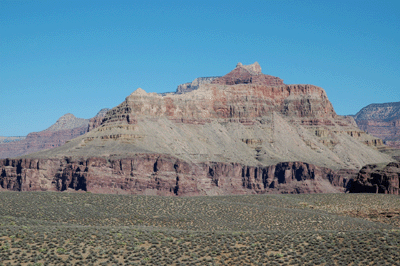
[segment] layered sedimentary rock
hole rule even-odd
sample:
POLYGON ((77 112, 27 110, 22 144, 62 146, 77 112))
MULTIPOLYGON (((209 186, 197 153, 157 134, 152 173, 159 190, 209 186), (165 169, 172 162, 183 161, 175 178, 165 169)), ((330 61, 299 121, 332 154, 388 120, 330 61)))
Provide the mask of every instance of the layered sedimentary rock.
POLYGON ((110 109, 108 108, 103 108, 97 113, 95 117, 91 118, 89 121, 87 132, 88 132, 96 128, 101 125, 102 121, 106 114, 110 109))
POLYGON ((400 189, 400 162, 392 162, 388 164, 373 164, 364 166, 359 172, 357 177, 353 181, 349 192, 358 193, 377 193, 394 194, 399 195, 400 189))
POLYGON ((383 146, 382 141, 358 129, 352 117, 343 117, 336 114, 323 89, 312 85, 285 85, 281 79, 262 74, 260 66, 256 63, 248 66, 238 65, 232 72, 207 84, 202 84, 195 90, 181 94, 171 94, 161 95, 138 89, 130 95, 119 105, 108 111, 97 126, 84 135, 78 137, 57 148, 25 156, 21 159, 1 163, 2 188, 15 189, 51 190, 80 189, 96 192, 113 193, 145 193, 165 195, 197 195, 269 193, 332 192, 343 191, 348 184, 351 172, 369 163, 391 161, 391 156, 380 153, 377 149, 383 146), (339 172, 348 173, 344 178, 339 172))
POLYGON ((394 103, 372 104, 367 106, 360 110, 354 117, 357 124, 359 128, 367 132, 372 135, 382 139, 385 143, 385 144, 394 148, 400 148, 400 102, 392 102, 394 103))
POLYGON ((116 159, 111 161, 104 158, 74 159, 70 158, 56 159, 17 159, 0 161, 1 175, 0 185, 5 189, 20 191, 62 191, 70 189, 83 190, 100 193, 117 193, 121 194, 138 193, 153 195, 212 195, 262 193, 328 193, 344 191, 339 187, 335 188, 330 184, 335 181, 335 173, 331 170, 300 162, 281 163, 271 166, 246 166, 236 163, 205 163, 195 164, 169 156, 156 154, 139 154, 133 158, 116 159))
POLYGON ((0 143, 0 158, 11 158, 47 149, 51 149, 63 145, 66 141, 86 133, 88 123, 88 119, 77 118, 71 114, 67 114, 56 120, 58 121, 47 129, 40 132, 33 132, 29 134, 20 141, 5 143, 0 143))

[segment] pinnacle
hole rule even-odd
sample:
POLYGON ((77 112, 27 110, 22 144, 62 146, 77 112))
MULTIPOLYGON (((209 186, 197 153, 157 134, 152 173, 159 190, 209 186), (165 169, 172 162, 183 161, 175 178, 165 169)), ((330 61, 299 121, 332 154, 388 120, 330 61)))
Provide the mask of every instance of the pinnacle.
POLYGON ((136 89, 131 95, 146 95, 147 94, 146 91, 140 88, 136 89))

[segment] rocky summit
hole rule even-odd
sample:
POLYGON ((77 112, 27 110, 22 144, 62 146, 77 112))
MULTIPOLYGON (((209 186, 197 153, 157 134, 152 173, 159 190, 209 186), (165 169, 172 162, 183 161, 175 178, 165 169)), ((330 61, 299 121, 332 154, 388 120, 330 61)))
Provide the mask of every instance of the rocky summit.
POLYGON ((280 78, 262 74, 260 65, 256 63, 247 66, 239 63, 231 72, 224 76, 199 84, 195 90, 173 94, 146 93, 143 89, 137 89, 119 105, 107 111, 101 119, 93 122, 89 132, 70 141, 61 147, 28 155, 15 159, 0 160, 1 187, 13 190, 84 190, 101 193, 119 193, 165 195, 214 195, 231 194, 343 192, 349 181, 339 173, 353 173, 366 164, 390 162, 391 157, 377 151, 384 146, 382 140, 368 134, 358 128, 353 118, 337 115, 324 90, 317 86, 305 84, 287 85, 280 78))

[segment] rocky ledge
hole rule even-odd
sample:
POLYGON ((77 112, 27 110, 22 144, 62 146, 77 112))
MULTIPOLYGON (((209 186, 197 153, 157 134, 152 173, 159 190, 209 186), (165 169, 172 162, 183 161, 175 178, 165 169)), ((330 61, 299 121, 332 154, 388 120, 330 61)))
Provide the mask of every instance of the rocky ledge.
POLYGON ((174 157, 156 154, 139 154, 133 158, 110 160, 103 158, 75 159, 66 157, 62 159, 12 159, 0 160, 0 186, 5 189, 19 191, 62 191, 70 189, 87 191, 99 193, 166 195, 176 195, 183 196, 270 193, 332 193, 343 192, 346 184, 342 178, 332 170, 300 162, 284 162, 276 165, 264 167, 245 166, 237 163, 218 163, 212 162, 197 164, 180 160, 174 157))

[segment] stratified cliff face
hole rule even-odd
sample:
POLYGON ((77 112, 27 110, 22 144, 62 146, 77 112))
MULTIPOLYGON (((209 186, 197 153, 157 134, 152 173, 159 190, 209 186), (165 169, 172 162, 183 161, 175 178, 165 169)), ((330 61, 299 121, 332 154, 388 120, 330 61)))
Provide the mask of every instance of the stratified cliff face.
POLYGON ((0 158, 11 158, 23 155, 40 151, 46 149, 50 149, 61 146, 68 140, 72 139, 85 133, 88 123, 88 119, 77 118, 71 114, 66 114, 57 120, 57 122, 44 131, 30 133, 24 139, 15 142, 1 143, 0 146, 0 158))
POLYGON ((238 65, 232 72, 207 84, 201 84, 198 89, 182 94, 171 94, 161 95, 138 89, 130 95, 118 106, 106 112, 99 125, 93 126, 89 132, 70 141, 61 147, 28 155, 18 160, 1 162, 1 183, 3 188, 21 190, 34 189, 64 190, 68 188, 108 193, 145 193, 165 195, 198 195, 266 193, 338 192, 348 185, 348 180, 338 173, 345 173, 347 177, 364 165, 375 162, 388 162, 392 158, 377 151, 383 145, 381 140, 367 134, 356 127, 353 118, 337 116, 323 89, 312 85, 285 85, 281 79, 262 74, 260 66, 256 63, 248 66, 238 65))
POLYGON ((372 135, 382 139, 387 145, 396 148, 400 148, 400 102, 392 102, 394 103, 372 104, 367 106, 360 110, 354 117, 357 124, 359 128, 367 132, 372 135))
POLYGON ((88 132, 96 128, 101 125, 102 121, 106 114, 110 109, 108 108, 102 108, 96 115, 96 116, 90 119, 89 122, 88 126, 87 131, 88 132))
POLYGON ((269 193, 331 193, 345 191, 339 186, 334 188, 331 184, 339 181, 332 170, 299 162, 283 163, 266 167, 246 166, 236 163, 229 164, 223 163, 206 163, 196 164, 180 160, 170 156, 155 154, 139 154, 133 158, 128 158, 113 160, 108 160, 104 158, 74 159, 69 158, 57 159, 17 159, 0 161, 1 174, 0 179, 0 184, 2 188, 19 191, 63 191, 68 189, 88 191, 98 193, 116 193, 121 194, 138 193, 152 195, 178 195, 182 196, 269 193))

